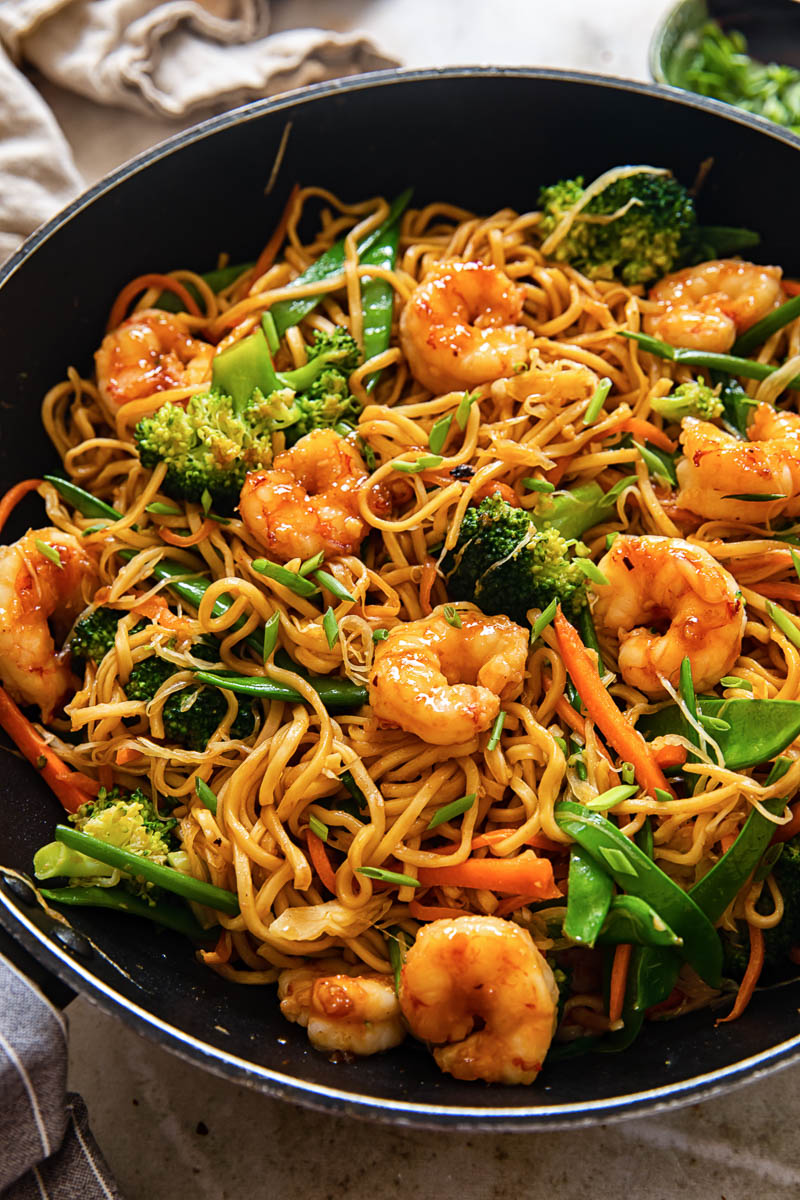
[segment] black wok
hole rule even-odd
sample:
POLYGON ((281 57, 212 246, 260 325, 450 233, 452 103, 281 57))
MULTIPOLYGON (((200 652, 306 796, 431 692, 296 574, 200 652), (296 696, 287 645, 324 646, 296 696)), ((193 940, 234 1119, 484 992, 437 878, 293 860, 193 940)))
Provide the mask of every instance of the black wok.
MULTIPOLYGON (((539 184, 583 172, 589 179, 613 164, 644 161, 668 166, 690 183, 703 159, 715 159, 700 199, 704 222, 755 227, 763 236, 758 258, 800 270, 795 218, 800 179, 800 139, 722 105, 660 88, 555 72, 462 69, 443 72, 391 73, 319 88, 217 117, 149 152, 104 180, 32 238, 0 273, 0 489, 58 464, 39 424, 39 399, 70 364, 87 371, 115 292, 136 273, 187 266, 208 270, 222 249, 236 262, 251 258, 269 235, 294 180, 323 185, 352 200, 415 185, 417 203, 444 198, 484 212, 506 204, 524 210, 534 204, 539 184), (264 194, 286 121, 294 123, 276 186, 264 194)), ((6 872, 0 883, 0 920, 16 942, 61 981, 176 1053, 255 1088, 311 1105, 408 1125, 509 1129, 588 1123, 697 1099, 800 1057, 800 984, 757 995, 743 1020, 716 1029, 709 1013, 648 1027, 633 1049, 620 1056, 595 1056, 548 1067, 530 1089, 463 1084, 441 1075, 423 1047, 410 1041, 393 1053, 350 1065, 333 1063, 309 1048, 303 1032, 280 1017, 272 990, 231 986, 196 963, 187 942, 132 919, 90 910, 72 912, 75 935, 56 927, 31 900, 27 886, 6 872)), ((27 765, 3 753, 0 781, 0 864, 29 873, 33 850, 48 839, 60 813, 55 799, 27 765)), ((19 509, 9 535, 45 521, 41 502, 33 496, 19 509)))

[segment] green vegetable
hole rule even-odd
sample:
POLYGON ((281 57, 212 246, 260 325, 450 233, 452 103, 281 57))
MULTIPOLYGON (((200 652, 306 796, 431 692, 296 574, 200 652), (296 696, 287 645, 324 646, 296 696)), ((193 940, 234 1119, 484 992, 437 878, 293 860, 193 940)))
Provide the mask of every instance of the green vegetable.
POLYGON ((77 851, 71 850, 57 842, 51 842, 41 847, 35 852, 33 860, 34 872, 38 879, 62 878, 89 879, 110 878, 114 873, 114 868, 77 851))
POLYGON ((441 455, 436 454, 422 455, 413 461, 405 460, 394 460, 390 465, 397 471, 407 474, 415 474, 438 467, 443 462, 441 455))
POLYGON ((648 440, 643 444, 633 439, 632 444, 637 450, 644 461, 650 474, 665 481, 674 486, 678 483, 675 466, 678 455, 674 455, 662 450, 648 440))
POLYGON ((408 936, 404 930, 395 926, 386 931, 385 936, 389 945, 389 952, 394 978, 396 992, 399 993, 402 967, 408 948, 408 936))
POLYGON ((217 936, 217 927, 206 929, 199 925, 191 911, 185 904, 178 904, 162 899, 155 901, 144 900, 121 887, 84 886, 80 887, 64 887, 56 889, 40 888, 40 894, 49 902, 70 906, 106 908, 143 918, 182 934, 196 941, 206 941, 217 936))
MULTIPOLYGON (((636 341, 647 352, 667 360, 692 366, 704 367, 722 374, 732 375, 759 380, 767 378, 780 368, 776 366, 757 362, 751 359, 733 355, 673 346, 644 334, 627 330, 619 330, 620 335, 636 341)), ((784 385, 788 389, 800 389, 800 375, 794 377, 784 385)))
MULTIPOLYGON (((697 240, 697 221, 692 198, 687 190, 667 172, 657 172, 655 168, 644 168, 637 173, 612 180, 580 211, 565 236, 546 252, 549 258, 568 263, 592 279, 620 278, 628 285, 655 281, 688 259, 697 240)), ((544 187, 539 194, 539 205, 543 214, 538 228, 545 240, 555 231, 562 219, 580 200, 584 191, 583 177, 544 187)))
POLYGON ((613 882, 607 871, 596 862, 595 858, 579 845, 572 845, 570 856, 567 896, 567 906, 563 929, 566 936, 576 943, 590 946, 594 945, 603 926, 610 907, 613 893, 613 882))
POLYGON ((239 901, 233 893, 199 880, 116 845, 109 844, 96 837, 59 824, 54 832, 56 840, 71 848, 82 852, 147 883, 151 883, 194 902, 234 916, 239 914, 239 901))
POLYGON ((431 830, 446 822, 447 822, 469 810, 474 805, 476 798, 476 793, 471 793, 437 809, 427 826, 427 830, 431 830))
POLYGON ((442 560, 442 571, 452 599, 473 601, 486 614, 504 613, 522 623, 531 607, 546 610, 553 600, 558 601, 569 615, 575 614, 586 602, 586 579, 576 560, 569 557, 566 539, 554 528, 539 530, 525 511, 495 497, 489 497, 465 513, 454 548, 442 560))
POLYGON ((71 482, 56 476, 44 475, 44 480, 52 484, 62 498, 72 505, 78 512, 87 517, 105 517, 115 522, 123 518, 123 514, 71 482))
MULTIPOLYGON (((384 352, 390 345, 394 303, 394 290, 389 282, 379 277, 367 277, 361 279, 361 306, 363 318, 362 338, 365 361, 384 352)), ((396 218, 385 230, 359 257, 362 264, 382 267, 388 271, 395 268, 399 238, 399 222, 396 218)), ((371 391, 377 382, 380 373, 371 373, 366 382, 366 390, 371 391)))
POLYGON ((668 926, 654 909, 644 901, 634 896, 622 895, 614 898, 603 926, 597 938, 597 943, 601 945, 629 944, 642 946, 680 948, 683 944, 682 939, 668 926))
POLYGON ((579 613, 577 622, 582 641, 587 648, 593 650, 597 657, 598 672, 601 676, 604 672, 604 666, 600 647, 590 608, 587 604, 579 613))
POLYGON ((264 634, 262 654, 264 663, 267 663, 276 648, 280 624, 280 612, 275 612, 266 623, 264 627, 264 634))
POLYGON ((764 318, 754 324, 737 338, 732 348, 732 352, 737 355, 748 355, 777 331, 796 319, 800 314, 800 295, 796 295, 768 313, 764 318))
POLYGON ((527 490, 545 493, 552 493, 555 489, 555 485, 547 480, 530 477, 525 477, 522 481, 527 490))
POLYGON ((535 641, 541 634, 552 622, 556 614, 558 606, 558 601, 554 598, 534 621, 531 630, 531 642, 535 641))
POLYGON ((720 387, 719 397, 723 407, 723 419, 731 432, 745 437, 750 419, 751 413, 756 401, 749 396, 738 380, 712 371, 711 376, 716 385, 720 387))
POLYGON ((684 942, 684 956, 702 978, 715 987, 719 985, 722 960, 721 945, 712 924, 695 902, 640 849, 605 818, 569 801, 563 801, 556 806, 555 813, 559 826, 598 861, 607 865, 614 880, 623 891, 649 903, 684 942))
POLYGON ((405 886, 420 887, 419 881, 407 875, 380 868, 365 866, 356 868, 356 872, 369 878, 398 886, 405 886))
MULTIPOLYGON (((115 644, 116 633, 120 619, 127 614, 123 611, 101 606, 95 609, 77 621, 68 642, 68 646, 73 657, 84 660, 90 660, 99 664, 115 644)), ((129 632, 137 632, 146 626, 146 622, 140 620, 129 632)))
POLYGON ((324 842, 328 842, 329 828, 312 813, 309 817, 309 827, 312 831, 318 837, 324 842))
POLYGON ((252 560, 252 567, 258 573, 273 580, 298 595, 308 598, 318 594, 319 588, 313 583, 298 572, 288 570, 283 566, 262 558, 252 560))
POLYGON ((622 491, 635 481, 635 476, 626 476, 619 480, 606 492, 595 482, 580 485, 570 490, 560 491, 539 501, 533 518, 537 528, 542 529, 549 525, 556 529, 567 540, 577 540, 589 529, 613 517, 616 513, 617 500, 622 491))
POLYGON ((206 808, 216 815, 218 802, 217 796, 207 783, 201 779, 197 779, 195 785, 195 790, 196 794, 206 808))
POLYGON ((612 381, 608 378, 603 378, 599 383, 590 400, 583 418, 583 425, 591 425, 596 421, 601 411, 612 386, 612 381))
POLYGON ((770 600, 766 600, 766 609, 767 613, 781 631, 795 646, 800 647, 800 631, 794 623, 787 612, 770 600))
MULTIPOLYGON (((172 693, 164 703, 162 714, 165 738, 196 752, 204 750, 217 730, 227 711, 227 703, 218 690, 204 687, 194 688, 189 683, 185 689, 172 693)), ((142 660, 133 667, 125 690, 129 699, 150 702, 162 686, 182 668, 155 655, 142 660)), ((252 734, 255 724, 252 708, 246 705, 240 707, 227 735, 234 740, 246 738, 252 734)))
POLYGON ((338 599, 354 603, 356 602, 356 597, 346 590, 343 586, 334 576, 327 572, 322 570, 315 570, 313 573, 315 579, 320 586, 325 588, 338 599))
MULTIPOLYGON (((713 736, 722 752, 726 767, 735 771, 761 763, 777 756, 800 734, 800 702, 746 697, 725 699, 708 696, 697 696, 698 718, 722 718, 730 728, 715 730, 713 736)), ((677 705, 668 705, 657 712, 641 716, 637 722, 637 729, 649 738, 675 734, 683 735, 697 744, 697 735, 677 705)))
MULTIPOLYGON (((288 286, 305 286, 311 283, 320 283, 340 277, 343 271, 345 252, 344 238, 337 242, 288 286)), ((317 294, 277 302, 270 310, 278 334, 281 338, 289 327, 299 324, 323 299, 326 290, 322 289, 317 294)), ((412 192, 409 188, 395 199, 384 222, 358 243, 359 261, 364 262, 371 249, 386 245, 391 236, 390 232, 411 199, 412 192)), ((372 261, 370 265, 381 265, 372 261)))
MULTIPOLYGON (((303 697, 291 687, 265 676, 248 676, 226 671, 198 671, 195 677, 199 683, 270 701, 303 702, 303 697)), ((331 710, 355 710, 367 702, 366 689, 345 679, 334 677, 308 677, 309 681, 318 693, 325 707, 331 710)), ((295 663, 290 669, 302 674, 295 663)))
POLYGON ((438 455, 444 447, 455 414, 451 413, 437 420, 432 427, 429 435, 428 444, 432 453, 438 455))
POLYGON ((584 807, 592 812, 605 812, 615 807, 620 803, 636 794, 639 790, 638 785, 627 785, 623 784, 611 788, 585 803, 584 807))
POLYGON ((339 628, 335 613, 332 607, 328 607, 323 618, 323 628, 329 648, 332 649, 337 644, 339 636, 339 628))
POLYGON ((669 395, 654 397, 651 401, 651 409, 667 420, 678 423, 687 415, 705 420, 713 420, 719 418, 724 410, 724 405, 716 390, 700 380, 694 380, 677 385, 669 395))
MULTIPOLYGON (((776 826, 765 818, 758 810, 752 808, 735 842, 711 869, 691 890, 692 897, 703 910, 712 922, 717 922, 757 865, 776 830, 776 826)), ((785 799, 777 798, 762 803, 769 812, 780 815, 785 807, 785 799)))
POLYGON ((495 750, 499 742, 506 717, 505 711, 501 709, 493 724, 489 740, 486 749, 490 752, 495 750))

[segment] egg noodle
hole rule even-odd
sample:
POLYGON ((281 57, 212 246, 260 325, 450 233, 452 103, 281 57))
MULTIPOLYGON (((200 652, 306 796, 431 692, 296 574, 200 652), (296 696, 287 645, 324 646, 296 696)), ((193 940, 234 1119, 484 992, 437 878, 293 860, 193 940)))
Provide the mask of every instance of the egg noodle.
MULTIPOLYGON (((207 378, 142 390, 113 409, 92 380, 73 370, 43 400, 43 422, 70 480, 125 515, 115 521, 82 516, 47 481, 39 487, 51 526, 76 537, 97 562, 99 588, 83 601, 123 612, 113 652, 87 670, 64 714, 46 723, 49 745, 66 764, 105 786, 141 787, 174 816, 190 874, 237 894, 240 915, 213 914, 223 932, 200 956, 215 972, 240 984, 273 984, 284 969, 327 957, 392 978, 392 943, 411 944, 421 926, 440 915, 504 916, 530 932, 540 952, 553 956, 569 946, 544 901, 481 887, 395 883, 360 873, 367 866, 418 880, 419 872, 482 859, 544 858, 552 864, 556 895, 565 892, 571 839, 555 818, 559 800, 585 802, 632 778, 573 695, 552 623, 530 640, 521 693, 501 703, 505 721, 445 745, 428 741, 371 711, 328 711, 305 674, 340 676, 365 687, 388 642, 372 636, 405 623, 448 619, 455 640, 469 631, 457 622, 475 606, 451 600, 441 568, 470 506, 493 494, 534 514, 556 489, 620 485, 611 515, 584 534, 589 559, 599 563, 619 535, 656 535, 700 547, 735 580, 747 613, 741 646, 719 696, 800 700, 800 592, 789 543, 749 518, 746 502, 725 519, 706 519, 685 509, 639 445, 676 445, 651 402, 703 372, 645 353, 619 330, 637 331, 660 306, 639 287, 589 278, 541 253, 540 214, 502 209, 485 218, 443 202, 404 212, 395 270, 359 264, 357 243, 386 219, 390 206, 383 198, 349 206, 321 187, 293 192, 280 255, 263 270, 249 268, 217 294, 198 274, 182 269, 167 277, 200 297, 193 310, 169 315, 180 333, 223 350, 254 330, 275 302, 321 291, 319 283, 293 289, 291 281, 346 233, 344 265, 314 312, 285 334, 275 365, 284 370, 303 365, 313 331, 345 326, 360 343, 364 327, 361 281, 366 277, 388 281, 396 299, 391 346, 351 374, 350 389, 363 408, 352 441, 369 467, 357 506, 368 533, 359 552, 330 557, 324 567, 352 600, 324 593, 335 620, 332 640, 318 596, 304 597, 253 568, 265 547, 237 510, 225 520, 210 519, 202 504, 176 500, 162 490, 166 467, 143 468, 132 437, 136 423, 168 401, 183 401, 207 388, 207 378), (421 280, 456 263, 488 263, 522 290, 525 360, 492 381, 431 392, 414 379, 396 324, 421 280), (190 694, 195 669, 209 667, 192 644, 211 633, 221 640, 218 667, 291 685, 302 702, 253 701, 257 722, 249 738, 231 736, 238 698, 226 690, 227 713, 204 750, 182 749, 164 739, 163 707, 170 694, 190 694), (148 705, 125 696, 130 669, 156 650, 176 671, 148 705), (198 609, 178 602, 152 568, 164 558, 212 581, 198 609), (265 666, 244 642, 279 615, 278 643, 304 674, 272 660, 265 666), (475 802, 431 829, 432 818, 442 807, 473 795, 475 802), (584 419, 600 382, 608 379, 611 392, 592 421, 584 419), (431 431, 452 416, 441 451, 431 454, 431 431), (217 796, 216 813, 197 798, 198 779, 217 796), (783 604, 784 629, 768 615, 773 601, 783 604), (299 232, 317 226, 312 242, 299 232)), ((606 814, 631 839, 651 817, 655 863, 687 890, 727 851, 754 808, 779 827, 789 816, 764 804, 800 788, 800 761, 791 747, 788 773, 767 787, 764 770, 729 770, 716 752, 713 727, 697 739, 674 734, 653 744, 689 752, 678 797, 639 788, 606 814)), ((682 697, 676 685, 646 694, 620 677, 618 630, 598 622, 604 686, 631 723, 682 697)), ((596 973, 575 976, 556 1037, 561 1042, 618 1028, 596 973)), ((722 917, 722 926, 775 927, 784 913, 780 889, 771 876, 745 886, 722 917)), ((773 402, 798 367, 800 319, 768 338, 756 361, 787 364, 787 373, 745 386, 752 400, 773 402)), ((163 281, 123 292, 109 327, 156 305, 163 281)), ((675 1012, 710 1002, 716 993, 684 966, 675 1012)), ((712 654, 715 629, 701 630, 712 654)), ((652 571, 676 569, 654 557, 652 571)), ((297 572, 302 553, 284 565, 297 572)))

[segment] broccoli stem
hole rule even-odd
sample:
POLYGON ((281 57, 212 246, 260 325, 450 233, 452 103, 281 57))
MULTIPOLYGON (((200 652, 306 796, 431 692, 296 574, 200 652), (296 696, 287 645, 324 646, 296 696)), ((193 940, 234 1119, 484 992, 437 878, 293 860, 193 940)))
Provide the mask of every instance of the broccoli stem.
POLYGON ((80 851, 128 874, 142 879, 194 902, 233 916, 238 915, 240 910, 237 896, 226 890, 184 874, 172 868, 163 866, 147 858, 112 845, 92 836, 63 825, 57 825, 55 832, 56 840, 71 849, 80 851))
MULTIPOLYGON (((682 347, 675 347, 644 334, 628 330, 618 330, 621 335, 635 341, 647 352, 668 360, 693 366, 703 367, 729 375, 734 375, 757 380, 763 380, 779 369, 777 366, 756 362, 750 359, 727 354, 705 351, 700 351, 682 347)), ((785 384, 787 389, 800 389, 800 376, 796 376, 785 384)))
POLYGON ((58 842, 51 842, 37 850, 33 858, 34 873, 39 880, 56 877, 83 878, 109 877, 114 873, 114 868, 81 852, 70 848, 58 842))
POLYGON ((213 939, 217 936, 218 926, 205 929, 197 922, 189 908, 164 901, 149 902, 139 897, 134 896, 121 887, 82 887, 78 886, 53 889, 40 888, 40 894, 50 902, 71 906, 106 908, 144 918, 198 941, 213 939))

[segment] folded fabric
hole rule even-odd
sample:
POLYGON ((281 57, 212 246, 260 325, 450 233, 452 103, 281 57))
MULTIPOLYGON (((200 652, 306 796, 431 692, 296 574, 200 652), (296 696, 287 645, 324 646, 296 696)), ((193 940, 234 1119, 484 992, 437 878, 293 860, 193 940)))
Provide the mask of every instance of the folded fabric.
POLYGON ((371 71, 396 64, 363 36, 308 28, 269 33, 270 9, 267 0, 170 0, 156 5, 150 0, 2 0, 0 7, 0 57, 0 261, 26 235, 79 191, 82 184, 67 144, 49 110, 24 75, 13 64, 29 63, 50 80, 100 103, 173 118, 183 118, 203 110, 220 111, 258 97, 268 96, 323 80, 371 71))

